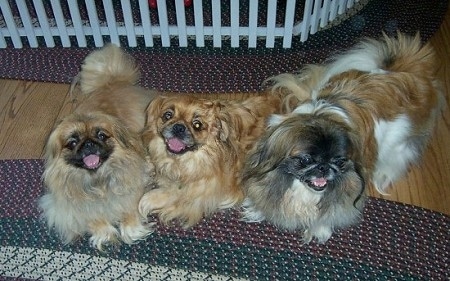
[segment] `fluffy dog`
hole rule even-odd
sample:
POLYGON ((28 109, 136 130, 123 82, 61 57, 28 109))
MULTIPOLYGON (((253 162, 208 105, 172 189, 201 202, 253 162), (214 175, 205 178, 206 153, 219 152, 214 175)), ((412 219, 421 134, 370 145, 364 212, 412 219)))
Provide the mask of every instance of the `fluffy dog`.
POLYGON ((424 149, 432 132, 441 103, 439 84, 434 75, 436 64, 433 49, 428 45, 422 46, 419 36, 409 37, 398 33, 398 38, 383 37, 379 40, 366 40, 350 50, 335 57, 327 64, 306 67, 299 75, 283 74, 272 79, 274 91, 281 91, 298 98, 299 104, 291 114, 274 116, 270 120, 270 129, 264 134, 245 165, 243 184, 247 199, 245 203, 244 216, 247 221, 260 221, 265 219, 280 227, 291 230, 300 229, 305 230, 303 238, 306 243, 314 239, 323 243, 330 238, 334 229, 350 226, 360 219, 365 197, 364 193, 365 183, 373 183, 378 191, 385 192, 389 185, 405 173, 409 165, 417 160, 424 149))
POLYGON ((145 216, 150 213, 158 213, 161 221, 166 222, 177 220, 185 227, 189 227, 195 224, 203 217, 211 214, 219 209, 230 208, 241 202, 244 197, 240 185, 240 174, 244 157, 259 136, 264 132, 266 125, 266 119, 270 114, 278 112, 280 107, 280 98, 274 95, 264 95, 251 97, 242 102, 199 99, 189 95, 173 97, 158 97, 150 105, 147 111, 147 127, 144 131, 143 138, 150 155, 155 163, 157 189, 153 189, 144 195, 140 202, 139 207, 141 214, 145 216))
POLYGON ((99 249, 106 243, 115 241, 119 238, 126 243, 132 243, 144 238, 152 232, 151 224, 146 224, 145 219, 138 213, 138 202, 145 191, 145 187, 149 184, 152 165, 146 158, 146 153, 139 134, 145 123, 145 109, 156 94, 134 85, 139 77, 139 72, 132 58, 121 51, 119 47, 110 44, 102 49, 93 52, 87 56, 77 79, 82 93, 86 95, 85 99, 74 112, 66 117, 54 128, 47 141, 45 153, 45 166, 43 180, 48 192, 38 201, 44 216, 50 228, 54 228, 66 244, 84 234, 90 234, 90 243, 99 249))

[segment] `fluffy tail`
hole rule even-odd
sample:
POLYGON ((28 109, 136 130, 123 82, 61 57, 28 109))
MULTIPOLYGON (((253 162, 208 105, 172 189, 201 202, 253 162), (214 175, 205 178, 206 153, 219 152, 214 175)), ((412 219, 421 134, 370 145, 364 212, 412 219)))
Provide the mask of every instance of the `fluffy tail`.
POLYGON ((422 45, 419 33, 412 37, 398 32, 396 37, 390 37, 384 34, 380 40, 368 39, 363 41, 350 50, 334 57, 328 67, 327 74, 327 78, 352 69, 369 72, 381 72, 385 71, 396 72, 405 72, 418 75, 432 77, 435 71, 436 60, 434 51, 430 44, 422 45))
POLYGON ((82 93, 87 94, 116 83, 123 83, 132 85, 137 83, 139 79, 139 70, 133 58, 129 55, 122 51, 120 47, 112 44, 109 44, 104 47, 89 54, 85 59, 81 67, 81 71, 75 79, 74 83, 78 83, 82 93))
POLYGON ((385 35, 384 36, 385 41, 383 51, 383 63, 382 67, 389 71, 398 72, 405 72, 420 75, 425 75, 429 77, 433 76, 435 72, 436 60, 436 55, 434 50, 430 44, 422 45, 419 34, 414 37, 410 37, 399 33, 397 38, 391 38, 385 35))

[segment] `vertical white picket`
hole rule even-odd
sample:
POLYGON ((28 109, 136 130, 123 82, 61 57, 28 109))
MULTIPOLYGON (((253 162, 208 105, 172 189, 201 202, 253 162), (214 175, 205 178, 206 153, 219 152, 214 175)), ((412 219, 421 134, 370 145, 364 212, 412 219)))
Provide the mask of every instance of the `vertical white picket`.
POLYGON ((131 5, 129 0, 121 0, 121 4, 124 22, 125 25, 126 35, 128 42, 129 47, 136 47, 137 45, 136 35, 135 30, 133 17, 132 12, 131 5))
POLYGON ((221 15, 221 7, 220 0, 212 0, 212 12, 213 32, 213 46, 216 47, 221 47, 222 41, 222 36, 221 15))
POLYGON ((230 24, 231 30, 231 47, 239 47, 239 0, 231 0, 230 9, 230 16, 231 20, 230 24))
POLYGON ((340 0, 332 0, 331 5, 330 13, 329 17, 329 21, 333 21, 336 17, 337 15, 338 5, 338 1, 340 0))
POLYGON ((43 5, 42 0, 33 0, 33 2, 38 19, 40 27, 42 31, 46 44, 47 47, 54 47, 55 43, 53 37, 51 33, 50 27, 45 9, 43 5))
POLYGON ((311 21, 310 26, 311 24, 310 34, 315 34, 317 31, 319 26, 320 12, 321 1, 320 0, 316 0, 314 1, 314 5, 313 12, 311 17, 311 21))
POLYGON ((312 9, 313 8, 312 5, 314 1, 315 0, 306 0, 305 3, 303 17, 302 23, 302 27, 300 37, 301 42, 303 42, 307 40, 309 35, 310 29, 310 21, 312 9))
POLYGON ((0 48, 6 48, 7 46, 6 42, 5 37, 3 34, 3 28, 0 28, 0 48))
POLYGON ((267 15, 267 25, 266 27, 267 31, 266 36, 266 47, 269 48, 273 48, 274 46, 275 38, 276 18, 277 4, 277 0, 268 0, 267 15))
POLYGON ((161 37, 162 46, 165 47, 169 47, 170 45, 170 37, 169 30, 168 17, 166 4, 166 0, 157 0, 158 13, 159 19, 159 25, 161 37))
POLYGON ((51 4, 57 27, 62 46, 65 47, 69 47, 72 45, 71 44, 67 30, 66 21, 65 21, 60 2, 59 0, 51 0, 51 4))
POLYGON ((287 0, 285 10, 284 32, 283 37, 283 48, 290 48, 292 44, 293 31, 295 16, 295 12, 296 0, 287 0))
POLYGON ((185 9, 183 0, 175 0, 175 4, 177 23, 178 36, 179 46, 182 47, 187 47, 187 41, 186 24, 185 9))
POLYGON ((204 28, 203 9, 202 0, 194 0, 193 4, 194 10, 195 30, 196 46, 199 47, 205 47, 204 28))
POLYGON ((360 0, 298 0, 305 1, 302 21, 294 24, 296 0, 286 0, 286 7, 277 7, 277 0, 267 0, 267 26, 258 26, 258 18, 259 0, 250 0, 244 3, 237 0, 230 0, 230 26, 222 26, 221 5, 221 0, 211 0, 212 26, 204 26, 204 9, 202 0, 194 0, 193 6, 194 20, 194 26, 188 26, 186 20, 186 10, 183 0, 174 0, 177 25, 169 25, 169 21, 166 0, 157 0, 159 23, 152 25, 148 0, 139 0, 139 12, 141 16, 141 24, 136 24, 133 19, 133 12, 130 0, 120 0, 121 7, 123 14, 123 22, 117 22, 114 7, 113 0, 102 0, 106 19, 106 29, 100 21, 94 0, 84 0, 90 25, 86 27, 80 15, 80 8, 77 1, 66 1, 71 18, 65 19, 60 0, 50 0, 56 26, 51 26, 43 0, 31 0, 38 18, 31 18, 27 4, 30 0, 16 0, 14 5, 18 8, 23 28, 16 26, 16 20, 12 13, 10 2, 1 0, 0 7, 7 26, 0 29, 0 48, 7 48, 7 38, 11 38, 14 48, 23 48, 22 37, 27 37, 30 47, 38 47, 38 38, 44 37, 46 47, 55 47, 54 37, 59 36, 63 47, 71 47, 71 36, 75 36, 79 47, 87 47, 86 36, 93 35, 95 46, 100 47, 104 45, 103 35, 110 35, 110 42, 120 45, 120 36, 127 36, 129 47, 136 47, 138 43, 137 36, 143 35, 146 46, 154 46, 154 35, 160 35, 162 47, 167 47, 171 46, 171 36, 177 36, 180 47, 188 47, 188 36, 195 35, 197 47, 205 47, 205 35, 212 35, 213 47, 221 47, 223 36, 229 36, 231 47, 239 47, 241 36, 248 38, 248 48, 255 48, 258 44, 258 36, 266 36, 266 48, 274 48, 276 38, 283 37, 283 48, 289 48, 292 44, 293 36, 299 35, 302 42, 306 41, 309 35, 317 32, 320 27, 325 27, 340 14, 344 13, 360 0), (248 25, 240 26, 240 6, 243 3, 248 6, 248 25), (277 8, 285 9, 284 26, 280 27, 277 21, 277 8))
POLYGON ((325 0, 323 4, 323 6, 321 12, 320 27, 323 28, 327 25, 329 20, 330 6, 331 1, 329 0, 325 0))
POLYGON ((16 0, 16 2, 22 22, 30 47, 34 48, 39 46, 38 45, 38 44, 31 19, 28 9, 28 8, 24 0, 16 0))
POLYGON ((257 37, 258 17, 258 0, 250 0, 249 3, 249 12, 248 33, 248 47, 251 48, 255 48, 257 45, 257 37))
POLYGON ((148 0, 139 0, 140 15, 141 17, 143 31, 145 46, 148 47, 153 47, 153 36, 152 27, 150 19, 150 12, 149 7, 148 0))
POLYGON ((340 0, 339 3, 339 7, 338 14, 340 15, 344 13, 346 9, 347 0, 340 0))
POLYGON ((100 28, 100 23, 98 17, 97 8, 96 10, 95 2, 90 0, 85 0, 85 2, 88 14, 90 29, 91 29, 94 41, 96 47, 101 47, 105 44, 104 43, 100 28))
POLYGON ((347 9, 352 8, 354 5, 355 1, 353 0, 348 0, 347 5, 347 9))
POLYGON ((80 14, 78 4, 76 1, 68 1, 69 9, 75 34, 77 41, 79 47, 86 47, 87 45, 80 14))
POLYGON ((105 11, 106 20, 110 38, 110 42, 120 46, 120 41, 117 28, 117 24, 114 11, 114 7, 111 0, 103 0, 103 4, 105 11))
POLYGON ((0 7, 2 11, 2 13, 6 23, 7 29, 11 38, 14 47, 17 48, 22 48, 23 46, 17 27, 15 23, 11 8, 8 2, 9 1, 0 1, 0 7))

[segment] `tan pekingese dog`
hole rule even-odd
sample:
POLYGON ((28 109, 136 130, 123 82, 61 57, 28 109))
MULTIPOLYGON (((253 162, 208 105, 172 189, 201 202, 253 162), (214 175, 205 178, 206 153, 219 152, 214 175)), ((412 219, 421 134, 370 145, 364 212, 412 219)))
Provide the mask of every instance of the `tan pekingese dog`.
POLYGON ((366 184, 372 183, 378 191, 384 193, 392 182, 404 175, 410 164, 418 160, 431 136, 442 101, 439 83, 435 76, 437 66, 433 50, 430 45, 422 45, 419 36, 411 37, 399 34, 397 39, 385 36, 380 40, 365 40, 350 50, 335 57, 328 64, 308 66, 297 75, 285 74, 272 78, 274 91, 280 90, 297 98, 300 103, 291 114, 274 116, 269 120, 270 128, 261 138, 255 150, 251 153, 245 166, 243 184, 247 198, 244 213, 246 221, 257 221, 266 220, 282 228, 293 230, 304 230, 303 238, 306 243, 314 239, 321 243, 327 241, 335 229, 344 228, 358 222, 362 215, 365 197, 364 192, 366 184))
POLYGON ((233 207, 242 200, 243 194, 240 185, 240 173, 245 155, 259 136, 265 131, 266 117, 273 113, 279 112, 280 104, 280 98, 274 95, 264 95, 251 97, 242 102, 200 99, 187 95, 174 97, 157 97, 150 105, 147 111, 147 126, 143 134, 143 140, 156 167, 156 184, 158 188, 150 191, 144 195, 140 202, 139 207, 141 214, 145 216, 150 213, 158 213, 160 218, 164 223, 176 219, 185 227, 191 226, 198 222, 202 217, 207 216, 220 209, 233 207))
POLYGON ((44 216, 50 228, 54 228, 66 244, 84 234, 90 235, 90 243, 100 250, 104 244, 115 241, 119 238, 126 243, 132 243, 144 238, 152 232, 151 224, 146 224, 146 219, 138 213, 138 202, 150 180, 152 165, 146 159, 146 153, 139 134, 145 123, 145 109, 156 94, 134 85, 138 81, 139 73, 133 59, 116 46, 109 45, 88 55, 83 64, 77 81, 83 94, 88 96, 73 113, 67 116, 54 128, 47 141, 45 153, 45 168, 43 179, 47 192, 39 201, 44 216))

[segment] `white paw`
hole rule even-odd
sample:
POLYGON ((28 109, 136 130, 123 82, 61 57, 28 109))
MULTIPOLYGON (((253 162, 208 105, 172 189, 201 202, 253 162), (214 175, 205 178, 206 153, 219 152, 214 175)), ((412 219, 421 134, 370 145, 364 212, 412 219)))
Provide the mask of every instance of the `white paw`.
POLYGON ((312 241, 313 237, 309 230, 305 230, 303 234, 302 239, 303 244, 308 244, 312 241))
POLYGON ((326 242, 332 235, 332 230, 330 227, 326 226, 316 226, 316 227, 305 230, 303 236, 303 243, 307 244, 311 242, 313 239, 317 241, 320 245, 326 242))
POLYGON ((144 239, 149 235, 154 232, 154 228, 152 227, 156 224, 154 223, 150 223, 146 224, 139 223, 139 224, 134 226, 121 224, 120 227, 120 234, 123 241, 124 242, 128 244, 132 244, 140 240, 144 239))
POLYGON ((140 200, 138 208, 139 209, 139 213, 145 218, 151 213, 153 212, 155 208, 152 205, 152 195, 151 191, 146 193, 143 196, 140 200))
POLYGON ((95 233, 93 233, 89 240, 91 246, 97 248, 98 250, 102 250, 103 245, 104 245, 111 242, 115 242, 117 239, 119 233, 118 232, 116 228, 111 225, 109 225, 104 227, 99 231, 95 233))
POLYGON ((220 203, 218 207, 220 209, 227 209, 231 208, 236 204, 237 200, 233 198, 228 198, 226 199, 221 202, 220 203))
POLYGON ((386 196, 390 194, 386 192, 386 190, 392 182, 392 181, 386 174, 379 171, 380 172, 376 172, 373 177, 373 183, 376 190, 381 194, 386 196))
POLYGON ((242 213, 243 217, 242 220, 249 223, 258 222, 265 220, 265 217, 261 211, 255 209, 250 199, 246 198, 248 199, 245 199, 242 205, 242 213))

